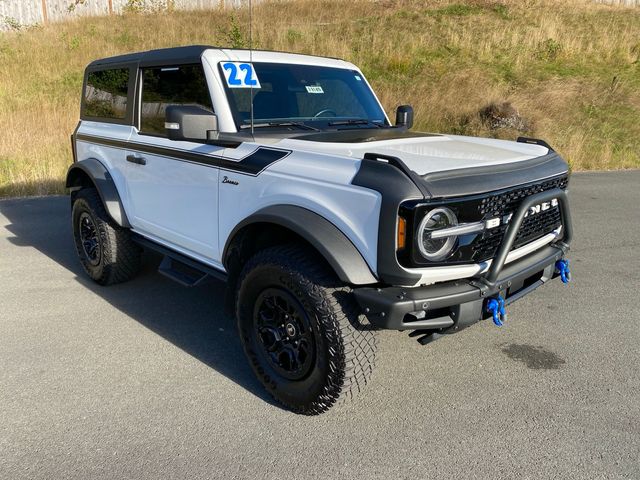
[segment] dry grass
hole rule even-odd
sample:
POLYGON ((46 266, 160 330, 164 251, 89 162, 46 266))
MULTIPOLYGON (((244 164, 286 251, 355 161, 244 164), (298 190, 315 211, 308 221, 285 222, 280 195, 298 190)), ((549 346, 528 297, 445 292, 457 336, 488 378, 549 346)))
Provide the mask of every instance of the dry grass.
MULTIPOLYGON (((372 1, 298 0, 290 2, 269 2, 254 8, 254 38, 260 48, 342 57, 361 66, 392 117, 396 105, 410 102, 416 110, 417 129, 422 130, 514 138, 520 132, 490 129, 482 124, 477 112, 490 102, 510 101, 528 121, 531 130, 524 133, 546 139, 570 161, 574 170, 640 168, 640 9, 627 9, 569 0, 477 0, 468 2, 389 0, 372 1)), ((239 47, 246 39, 247 10, 203 12, 179 12, 129 15, 107 18, 86 18, 58 25, 0 34, 0 115, 4 132, 0 138, 0 196, 62 192, 62 179, 70 160, 69 137, 77 121, 83 67, 95 58, 136 50, 196 43, 239 47)))

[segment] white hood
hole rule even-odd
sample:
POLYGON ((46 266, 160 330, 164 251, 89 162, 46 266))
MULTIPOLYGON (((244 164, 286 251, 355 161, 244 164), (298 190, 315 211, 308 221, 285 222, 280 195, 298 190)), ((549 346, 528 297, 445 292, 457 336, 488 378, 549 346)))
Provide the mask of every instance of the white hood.
POLYGON ((340 143, 291 139, 284 140, 278 145, 300 151, 307 150, 314 153, 322 153, 361 158, 368 152, 398 157, 411 169, 421 176, 433 172, 491 165, 498 165, 523 161, 538 157, 548 153, 548 149, 539 145, 492 139, 449 135, 435 135, 431 136, 368 141, 354 143, 340 143))

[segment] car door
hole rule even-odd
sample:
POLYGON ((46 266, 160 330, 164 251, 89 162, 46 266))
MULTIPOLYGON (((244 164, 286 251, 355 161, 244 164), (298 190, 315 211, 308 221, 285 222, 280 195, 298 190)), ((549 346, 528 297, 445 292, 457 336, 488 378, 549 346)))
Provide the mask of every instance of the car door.
POLYGON ((140 74, 140 89, 139 124, 133 130, 129 143, 126 180, 129 194, 131 223, 135 231, 142 235, 193 257, 219 266, 218 223, 218 179, 219 171, 213 160, 223 154, 224 148, 195 142, 169 140, 164 127, 166 107, 170 105, 198 105, 214 112, 202 64, 161 67, 142 68, 140 74))

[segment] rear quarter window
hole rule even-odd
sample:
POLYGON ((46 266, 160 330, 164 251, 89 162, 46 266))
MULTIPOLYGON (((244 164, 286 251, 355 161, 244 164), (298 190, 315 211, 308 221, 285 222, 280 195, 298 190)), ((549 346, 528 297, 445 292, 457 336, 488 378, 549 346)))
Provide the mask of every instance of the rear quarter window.
POLYGON ((124 121, 127 117, 129 107, 128 102, 130 83, 130 68, 116 68, 89 72, 88 74, 83 96, 83 108, 82 113, 84 117, 114 121, 124 121))

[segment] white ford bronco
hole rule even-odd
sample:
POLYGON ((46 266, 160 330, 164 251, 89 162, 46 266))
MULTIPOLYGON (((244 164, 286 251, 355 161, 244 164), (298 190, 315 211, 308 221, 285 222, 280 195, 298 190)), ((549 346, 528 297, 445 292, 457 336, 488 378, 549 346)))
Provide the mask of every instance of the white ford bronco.
POLYGON ((189 46, 136 53, 93 61, 85 71, 80 121, 72 137, 74 159, 65 183, 71 191, 73 233, 78 254, 88 276, 104 286, 131 279, 138 270, 142 248, 162 254, 159 272, 189 287, 209 276, 226 281, 225 309, 235 316, 242 344, 253 370, 268 391, 287 408, 306 414, 322 413, 342 397, 350 397, 368 381, 373 367, 376 329, 409 330, 423 343, 491 317, 498 326, 505 320, 505 306, 556 277, 569 281, 567 251, 573 235, 567 198, 568 164, 544 141, 526 138, 510 141, 412 132, 413 112, 410 106, 399 106, 393 126, 361 71, 351 63, 336 59, 263 51, 230 50, 204 46, 189 46))

